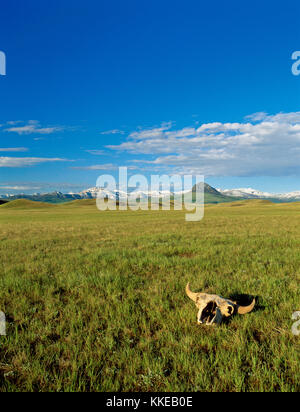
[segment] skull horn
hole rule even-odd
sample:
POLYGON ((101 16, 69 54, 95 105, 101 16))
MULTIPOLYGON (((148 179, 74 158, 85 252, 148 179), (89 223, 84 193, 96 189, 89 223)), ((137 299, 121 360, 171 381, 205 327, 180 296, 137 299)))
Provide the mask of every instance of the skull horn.
POLYGON ((240 314, 246 314, 252 311, 254 307, 256 302, 254 298, 251 304, 247 306, 238 306, 237 312, 240 314))
POLYGON ((195 293, 190 290, 189 282, 188 284, 187 282, 186 289, 186 293, 189 298, 195 302, 197 301, 197 299, 198 293, 195 293))

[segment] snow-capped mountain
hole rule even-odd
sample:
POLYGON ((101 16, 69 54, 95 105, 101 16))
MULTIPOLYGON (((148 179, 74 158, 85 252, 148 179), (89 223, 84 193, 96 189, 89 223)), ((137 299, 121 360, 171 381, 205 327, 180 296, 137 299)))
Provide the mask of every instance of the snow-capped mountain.
POLYGON ((295 191, 287 193, 272 193, 259 191, 251 188, 238 188, 234 189, 217 189, 218 191, 224 195, 235 197, 237 197, 247 199, 272 199, 285 200, 283 199, 290 200, 300 200, 300 191, 295 191))
MULTIPOLYGON (((105 188, 94 187, 83 191, 78 194, 83 198, 97 198, 99 194, 102 198, 113 199, 118 199, 122 198, 126 199, 133 193, 141 198, 141 199, 145 199, 149 197, 155 197, 162 198, 171 196, 175 193, 166 190, 158 191, 148 191, 138 190, 125 192, 120 190, 109 190, 105 188)), ((183 192, 176 192, 176 194, 180 194, 183 192)))
POLYGON ((227 189, 221 190, 223 189, 217 189, 219 192, 225 195, 229 196, 247 198, 247 199, 256 198, 268 198, 273 197, 273 194, 267 192, 263 192, 250 188, 237 188, 235 189, 227 189))
POLYGON ((300 199, 300 191, 292 191, 294 192, 280 194, 276 195, 279 197, 277 198, 286 199, 300 199))
POLYGON ((8 200, 9 201, 23 198, 35 201, 40 201, 54 203, 58 203, 83 199, 96 199, 99 194, 101 198, 112 200, 124 200, 129 199, 129 196, 134 193, 136 198, 147 201, 148 199, 155 198, 161 199, 169 197, 172 198, 179 198, 180 195, 191 191, 184 191, 174 192, 166 190, 156 191, 130 190, 127 192, 120 190, 109 190, 105 188, 93 187, 77 193, 72 192, 66 193, 59 192, 27 194, 22 193, 18 194, 0 194, 0 199, 8 200))

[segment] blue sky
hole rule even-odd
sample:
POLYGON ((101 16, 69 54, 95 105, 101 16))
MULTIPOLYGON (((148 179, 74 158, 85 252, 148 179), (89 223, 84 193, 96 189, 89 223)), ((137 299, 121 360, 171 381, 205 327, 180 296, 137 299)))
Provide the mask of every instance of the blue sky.
POLYGON ((299 1, 223 1, 207 2, 196 0, 106 1, 50 0, 11 0, 1 7, 0 26, 0 50, 5 52, 7 60, 7 76, 0 76, 0 193, 31 192, 45 192, 51 190, 74 191, 95 185, 98 176, 104 173, 116 174, 117 166, 128 166, 131 173, 197 173, 204 174, 207 182, 219 188, 250 187, 273 192, 300 190, 300 76, 292 76, 292 52, 300 50, 299 1))

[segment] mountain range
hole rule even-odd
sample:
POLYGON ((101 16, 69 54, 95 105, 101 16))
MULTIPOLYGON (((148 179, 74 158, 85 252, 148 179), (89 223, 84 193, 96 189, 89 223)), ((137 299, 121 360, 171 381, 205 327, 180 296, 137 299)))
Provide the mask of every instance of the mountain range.
MULTIPOLYGON (((77 193, 69 193, 55 192, 42 194, 38 193, 29 195, 27 194, 9 195, 9 194, 0 196, 2 202, 10 201, 20 199, 26 199, 36 201, 54 203, 60 203, 82 199, 96 199, 100 191, 102 197, 113 200, 126 199, 130 193, 119 190, 108 190, 104 188, 93 187, 77 193)), ((157 198, 162 199, 166 197, 170 197, 170 199, 179 199, 185 193, 195 193, 196 187, 194 186, 192 191, 188 191, 174 192, 165 190, 159 191, 135 191, 141 199, 145 200, 151 198, 157 198)), ((206 183, 204 183, 204 197, 205 203, 210 203, 231 202, 238 199, 229 195, 224 195, 206 183)))
MULTIPOLYGON (((215 203, 230 202, 245 199, 267 199, 276 202, 285 202, 300 201, 300 191, 296 191, 288 193, 284 193, 274 194, 266 192, 262 192, 251 188, 225 189, 216 189, 204 182, 204 198, 205 203, 215 203)), ((61 203, 81 199, 95 199, 100 191, 102 197, 113 200, 126 199, 129 193, 119 190, 110 191, 103 188, 94 187, 82 191, 78 193, 68 193, 56 192, 40 194, 40 193, 31 194, 5 195, 0 195, 0 204, 9 201, 23 198, 35 201, 39 201, 53 203, 61 203)), ((141 191, 137 191, 141 199, 157 198, 162 199, 169 196, 173 199, 180 196, 186 192, 155 191, 141 191)), ((194 185, 192 192, 196 192, 196 188, 194 185)), ((203 185, 203 183, 201 183, 197 185, 203 185)))
POLYGON ((245 199, 265 199, 281 201, 286 201, 284 202, 293 201, 300 201, 300 191, 295 191, 287 193, 272 193, 259 191, 251 188, 239 188, 237 189, 227 189, 223 190, 221 189, 217 189, 219 193, 224 194, 222 195, 228 196, 237 197, 245 199))

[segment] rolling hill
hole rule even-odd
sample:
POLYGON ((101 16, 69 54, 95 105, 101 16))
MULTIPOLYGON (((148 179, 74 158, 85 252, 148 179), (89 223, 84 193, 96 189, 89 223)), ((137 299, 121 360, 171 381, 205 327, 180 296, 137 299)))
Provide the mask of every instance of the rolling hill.
POLYGON ((48 209, 54 207, 55 207, 55 205, 50 203, 33 201, 26 199, 16 199, 18 200, 14 200, 7 202, 6 202, 0 206, 1 209, 48 209))
MULTIPOLYGON (((204 203, 216 203, 231 202, 240 200, 242 199, 238 197, 228 196, 221 193, 216 189, 206 183, 204 183, 204 203)), ((203 183, 199 183, 193 187, 193 194, 196 192, 197 188, 202 189, 203 187, 203 183)), ((193 196, 193 201, 195 198, 195 196, 193 196)))

